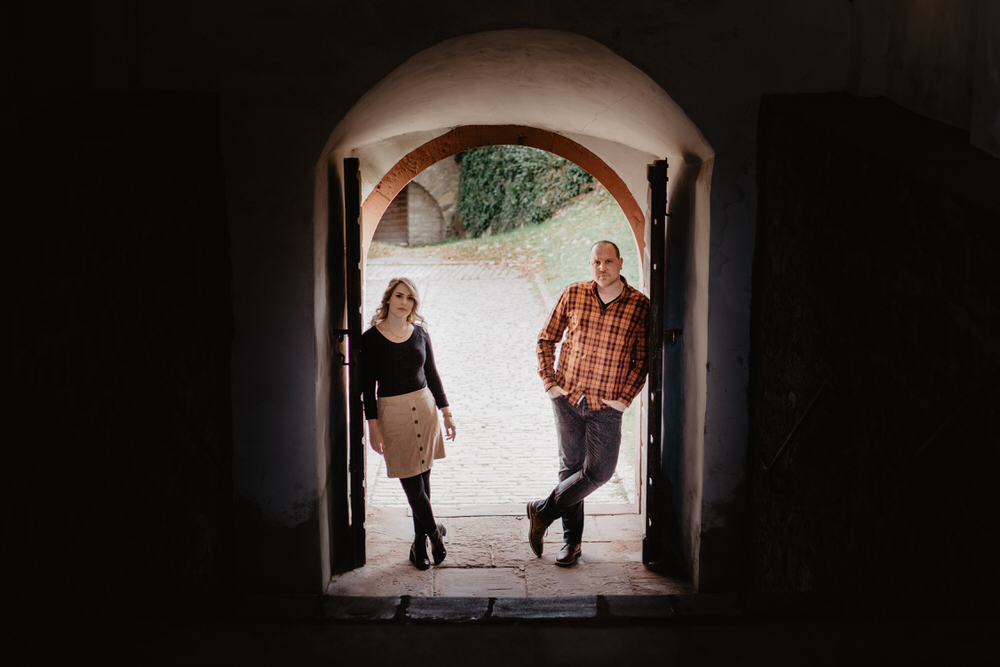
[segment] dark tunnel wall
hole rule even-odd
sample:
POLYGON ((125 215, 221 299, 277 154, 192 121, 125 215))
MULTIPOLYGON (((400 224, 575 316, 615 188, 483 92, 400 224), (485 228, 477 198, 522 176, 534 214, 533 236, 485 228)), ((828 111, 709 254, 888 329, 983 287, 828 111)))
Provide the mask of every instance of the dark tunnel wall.
POLYGON ((231 275, 217 104, 213 96, 110 94, 79 98, 32 116, 19 130, 17 144, 5 146, 5 172, 0 200, 6 221, 3 264, 13 277, 4 328, 14 339, 5 356, 10 415, 3 453, 6 534, 20 536, 4 544, 10 574, 16 573, 13 599, 22 609, 49 608, 56 597, 84 602, 90 611, 130 614, 129 603, 154 594, 160 609, 214 603, 230 590, 233 558, 232 491, 232 439, 229 359, 232 334, 231 275))
POLYGON ((750 404, 751 431, 747 464, 751 519, 750 571, 756 589, 836 591, 865 597, 866 602, 889 608, 935 593, 993 605, 998 589, 997 497, 994 476, 1000 462, 998 367, 1000 360, 1000 162, 969 146, 967 133, 912 114, 884 100, 818 95, 764 98, 759 121, 759 209, 753 275, 750 404), (775 463, 770 464, 800 419, 801 425, 775 463))

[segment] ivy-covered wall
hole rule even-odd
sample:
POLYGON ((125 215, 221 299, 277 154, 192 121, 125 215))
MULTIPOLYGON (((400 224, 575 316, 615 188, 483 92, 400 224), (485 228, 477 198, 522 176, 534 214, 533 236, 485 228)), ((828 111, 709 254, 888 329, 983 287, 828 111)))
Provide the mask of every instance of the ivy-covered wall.
POLYGON ((461 163, 461 181, 457 213, 460 228, 471 236, 507 232, 519 227, 540 223, 547 219, 564 203, 590 188, 593 178, 589 173, 565 159, 538 149, 521 146, 489 146, 465 152, 456 157, 461 163))

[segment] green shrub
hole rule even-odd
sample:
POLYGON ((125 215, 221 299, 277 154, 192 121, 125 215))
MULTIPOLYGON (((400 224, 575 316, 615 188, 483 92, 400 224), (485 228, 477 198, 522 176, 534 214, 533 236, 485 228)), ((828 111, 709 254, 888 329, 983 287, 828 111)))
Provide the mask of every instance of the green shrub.
POLYGON ((586 171, 565 159, 541 150, 522 146, 503 145, 478 148, 463 153, 456 157, 461 161, 460 191, 456 208, 460 224, 475 238, 487 232, 502 233, 520 227, 541 223, 550 217, 562 204, 592 187, 593 177, 586 171))

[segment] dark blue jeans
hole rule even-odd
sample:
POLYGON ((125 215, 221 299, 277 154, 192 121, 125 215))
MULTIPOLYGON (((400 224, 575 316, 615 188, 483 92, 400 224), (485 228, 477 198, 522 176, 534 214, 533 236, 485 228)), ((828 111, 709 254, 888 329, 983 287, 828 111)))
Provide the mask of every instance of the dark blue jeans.
POLYGON ((584 524, 584 498, 611 479, 615 471, 621 442, 621 429, 622 413, 609 407, 594 411, 588 409, 585 401, 572 406, 564 396, 552 400, 557 429, 560 460, 559 483, 547 499, 534 503, 540 520, 547 525, 562 517, 564 543, 581 544, 584 524))

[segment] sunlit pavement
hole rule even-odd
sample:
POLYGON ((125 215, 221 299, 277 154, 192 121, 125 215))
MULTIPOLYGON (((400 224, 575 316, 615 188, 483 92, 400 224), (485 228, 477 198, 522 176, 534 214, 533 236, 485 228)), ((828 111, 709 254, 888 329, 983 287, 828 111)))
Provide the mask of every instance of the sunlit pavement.
MULTIPOLYGON (((372 316, 391 277, 407 276, 416 282, 421 298, 420 310, 427 322, 437 364, 457 427, 457 440, 446 443, 447 458, 436 462, 432 472, 432 503, 439 513, 475 505, 523 507, 527 500, 546 497, 557 482, 558 462, 555 428, 551 405, 537 373, 535 342, 550 307, 536 282, 522 277, 516 271, 489 263, 443 262, 434 258, 375 258, 366 263, 365 318, 372 316)), ((406 500, 398 480, 386 478, 382 458, 369 450, 367 459, 368 501, 372 507, 406 507, 406 500)), ((634 503, 634 460, 621 455, 616 477, 588 498, 588 504, 601 505, 634 503)))

